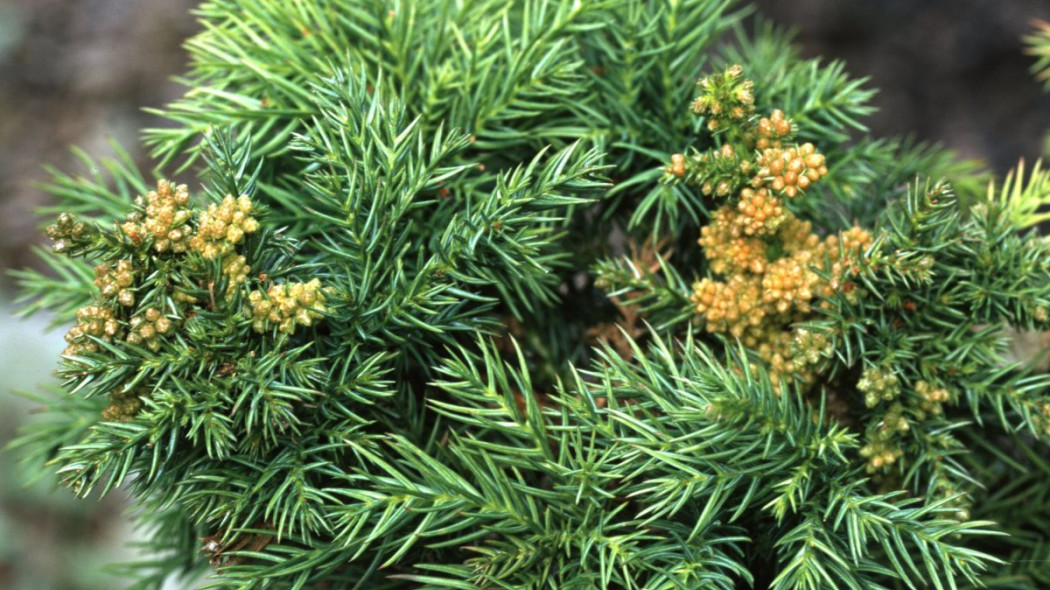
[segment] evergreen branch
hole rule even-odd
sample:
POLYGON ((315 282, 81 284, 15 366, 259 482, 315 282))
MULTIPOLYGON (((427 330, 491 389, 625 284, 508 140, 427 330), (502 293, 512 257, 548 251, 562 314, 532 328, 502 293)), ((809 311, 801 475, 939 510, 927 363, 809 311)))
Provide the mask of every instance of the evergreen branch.
POLYGON ((602 261, 593 269, 598 287, 608 292, 610 297, 622 298, 622 306, 638 306, 640 314, 648 318, 658 332, 664 332, 687 321, 692 312, 692 304, 689 299, 690 290, 684 279, 664 259, 657 257, 659 270, 640 267, 638 263, 626 257, 602 261))
POLYGON ((1045 88, 1050 89, 1050 23, 1039 20, 1033 21, 1034 29, 1029 35, 1025 36, 1023 40, 1026 46, 1026 53, 1035 57, 1036 61, 1032 64, 1031 69, 1037 80, 1042 81, 1045 88))
POLYGON ((873 92, 836 62, 801 59, 787 35, 761 23, 750 38, 741 29, 747 11, 731 0, 597 1, 432 0, 381 4, 350 0, 208 0, 197 10, 204 30, 187 44, 193 60, 185 97, 161 111, 175 126, 145 133, 162 167, 202 163, 203 205, 192 204, 187 189, 162 180, 153 192, 122 151, 84 177, 54 173, 56 253, 43 254, 49 272, 19 272, 26 314, 48 309, 72 326, 60 368, 65 395, 13 445, 83 495, 127 487, 158 556, 122 569, 145 589, 211 564, 215 588, 718 588, 954 588, 980 585, 1031 590, 1044 581, 1047 451, 1047 378, 1027 363, 1008 360, 1006 329, 1050 329, 1050 246, 1028 229, 1045 218, 1044 171, 1019 169, 986 193, 980 168, 934 145, 861 137, 873 92), (710 58, 741 63, 705 78, 698 91, 693 84, 710 58), (729 335, 737 347, 713 350, 707 344, 729 335), (627 242, 629 255, 598 260, 627 242))
POLYGON ((41 184, 41 188, 60 202, 55 205, 43 207, 38 211, 42 215, 51 216, 61 213, 73 213, 95 218, 102 222, 110 222, 122 218, 137 196, 147 192, 149 183, 142 175, 125 149, 113 140, 108 143, 116 156, 112 158, 95 159, 79 148, 74 148, 73 154, 89 172, 90 176, 66 174, 50 166, 46 168, 52 178, 48 182, 41 184))
POLYGON ((35 269, 13 270, 11 274, 19 284, 20 293, 15 303, 19 305, 18 316, 27 317, 45 311, 53 315, 49 324, 52 328, 68 324, 74 321, 77 310, 89 304, 93 295, 89 286, 93 277, 91 266, 82 261, 62 256, 37 248, 34 252, 52 272, 56 276, 49 276, 35 269))
POLYGON ((763 82, 763 91, 757 98, 759 111, 766 112, 779 107, 799 125, 799 138, 819 144, 840 144, 849 139, 851 133, 868 131, 861 121, 875 109, 868 104, 875 91, 864 87, 867 79, 851 79, 846 72, 844 63, 835 61, 823 66, 818 59, 802 60, 792 45, 792 33, 779 30, 767 21, 760 21, 753 35, 747 35, 737 26, 736 44, 727 48, 719 60, 723 64, 755 64, 749 67, 752 77, 763 82))
POLYGON ((1042 162, 1037 160, 1026 180, 1023 160, 1004 178, 997 194, 994 184, 989 183, 987 201, 994 204, 1006 213, 1009 223, 1020 229, 1028 228, 1050 220, 1050 213, 1045 210, 1050 201, 1050 171, 1042 170, 1042 162))

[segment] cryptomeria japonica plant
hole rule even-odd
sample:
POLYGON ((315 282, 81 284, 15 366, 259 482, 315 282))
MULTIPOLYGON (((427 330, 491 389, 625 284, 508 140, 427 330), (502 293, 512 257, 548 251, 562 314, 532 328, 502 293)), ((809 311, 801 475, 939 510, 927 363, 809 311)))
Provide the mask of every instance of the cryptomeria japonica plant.
POLYGON ((785 34, 766 24, 744 32, 745 8, 727 0, 511 1, 208 0, 199 9, 204 31, 187 43, 193 60, 185 98, 158 112, 173 124, 145 132, 161 173, 148 177, 121 158, 100 162, 96 177, 53 176, 48 272, 21 271, 27 313, 45 309, 69 329, 60 359, 61 390, 45 396, 48 412, 15 442, 35 470, 56 472, 77 495, 130 493, 154 557, 123 569, 139 588, 156 588, 172 574, 229 588, 964 588, 1041 588, 1050 582, 1050 544, 1043 542, 1050 513, 1050 380, 1008 353, 1010 331, 1050 328, 1050 245, 1034 232, 1050 182, 1038 166, 988 188, 980 170, 935 146, 869 137, 863 124, 873 92, 836 62, 801 59, 785 34))

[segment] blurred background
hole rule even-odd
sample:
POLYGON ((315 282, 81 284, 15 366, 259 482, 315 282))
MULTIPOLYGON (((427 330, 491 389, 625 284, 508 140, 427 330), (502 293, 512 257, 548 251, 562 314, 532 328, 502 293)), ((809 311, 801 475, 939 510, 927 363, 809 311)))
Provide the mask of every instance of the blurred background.
MULTIPOLYGON (((197 0, 0 0, 0 269, 0 412, 0 448, 10 440, 18 424, 28 419, 35 404, 12 395, 12 391, 34 389, 51 382, 57 354, 64 348, 63 329, 46 332, 47 318, 35 317, 23 322, 12 317, 14 292, 6 270, 34 264, 31 246, 44 244, 33 210, 47 201, 34 184, 48 178, 42 167, 47 163, 68 172, 85 172, 69 151, 76 144, 94 156, 110 155, 109 138, 117 139, 147 168, 143 152, 136 145, 140 129, 158 121, 141 111, 143 106, 160 106, 180 95, 182 89, 170 79, 184 71, 186 56, 180 44, 198 28, 190 11, 197 0)), ((134 558, 125 547, 132 534, 118 493, 102 502, 75 500, 66 489, 55 489, 52 480, 25 487, 13 452, 0 452, 0 590, 110 590, 128 585, 104 570, 105 564, 134 558)))
MULTIPOLYGON (((171 78, 184 72, 186 56, 180 44, 198 28, 190 12, 195 0, 0 0, 0 267, 6 270, 34 264, 31 245, 43 243, 32 210, 47 200, 33 184, 47 178, 41 167, 47 163, 67 172, 82 172, 68 148, 76 144, 94 156, 109 155, 108 138, 117 139, 144 168, 150 166, 137 142, 139 129, 163 123, 140 109, 147 106, 160 107, 183 91, 171 78)), ((945 144, 965 157, 980 159, 1002 174, 1023 157, 1032 162, 1046 152, 1045 132, 1050 128, 1050 99, 1028 73, 1031 59, 1023 55, 1020 38, 1031 30, 1032 18, 1050 19, 1050 0, 882 0, 878 2, 844 2, 840 0, 757 0, 759 11, 774 21, 795 28, 803 55, 845 59, 853 75, 871 77, 870 85, 881 89, 874 102, 881 110, 868 121, 875 135, 908 135, 945 144)), ((0 453, 0 590, 104 590, 125 585, 102 570, 104 564, 131 557, 123 546, 132 535, 117 496, 100 503, 74 501, 66 490, 52 491, 52 482, 40 482, 28 487, 21 482, 12 452, 0 453)), ((0 288, 0 447, 11 438, 18 424, 29 418, 33 403, 10 394, 15 390, 33 389, 51 382, 55 357, 63 347, 61 330, 45 332, 48 318, 12 319, 14 293, 8 277, 2 276, 0 288)))

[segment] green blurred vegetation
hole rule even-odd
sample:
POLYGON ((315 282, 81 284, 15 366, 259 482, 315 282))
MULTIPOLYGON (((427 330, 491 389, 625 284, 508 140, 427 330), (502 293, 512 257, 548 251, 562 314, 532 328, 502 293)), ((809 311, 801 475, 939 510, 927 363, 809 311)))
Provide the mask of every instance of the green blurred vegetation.
MULTIPOLYGON (((107 590, 124 585, 118 577, 105 571, 105 564, 130 558, 125 543, 131 532, 120 515, 124 508, 117 495, 101 503, 77 500, 65 489, 56 489, 54 478, 44 474, 33 474, 18 464, 18 454, 10 451, 0 452, 0 587, 4 590, 107 590)), ((10 393, 36 390, 54 381, 53 371, 55 356, 63 347, 61 330, 46 331, 46 318, 36 318, 24 321, 14 317, 8 294, 0 294, 0 391, 0 446, 6 445, 20 425, 30 418, 37 402, 10 393)))

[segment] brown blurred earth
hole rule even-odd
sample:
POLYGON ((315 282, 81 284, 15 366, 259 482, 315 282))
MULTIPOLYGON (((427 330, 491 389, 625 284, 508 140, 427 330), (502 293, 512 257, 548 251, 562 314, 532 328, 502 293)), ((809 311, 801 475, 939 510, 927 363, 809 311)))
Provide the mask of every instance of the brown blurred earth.
POLYGON ((108 138, 116 139, 141 161, 143 154, 137 143, 140 128, 157 124, 156 118, 142 112, 142 106, 158 107, 177 97, 183 90, 169 79, 184 70, 187 55, 181 48, 182 41, 196 30, 195 20, 188 12, 197 2, 189 0, 0 0, 0 267, 22 266, 31 262, 26 245, 38 241, 38 225, 30 213, 44 198, 32 184, 46 178, 41 166, 49 163, 63 170, 78 171, 68 148, 78 145, 94 156, 109 154, 108 138))

